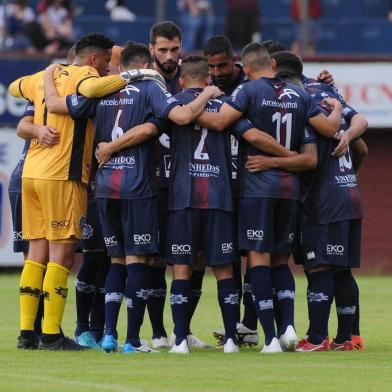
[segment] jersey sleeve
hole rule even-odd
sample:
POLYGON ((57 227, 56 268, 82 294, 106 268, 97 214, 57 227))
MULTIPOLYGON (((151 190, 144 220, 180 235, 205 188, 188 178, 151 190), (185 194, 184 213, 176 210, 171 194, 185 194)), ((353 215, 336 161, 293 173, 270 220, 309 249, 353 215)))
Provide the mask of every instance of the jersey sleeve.
POLYGON ((250 83, 248 83, 240 85, 236 88, 230 97, 226 102, 228 104, 234 108, 242 113, 246 113, 250 106, 249 103, 249 97, 250 93, 249 89, 245 86, 250 83))
POLYGON ((96 104, 97 104, 96 100, 89 99, 81 95, 75 94, 66 96, 66 102, 68 110, 70 115, 74 120, 79 119, 85 119, 90 118, 95 116, 96 104))
POLYGON ((154 116, 152 116, 147 119, 146 123, 150 123, 156 126, 159 131, 159 133, 166 132, 170 131, 171 127, 171 125, 170 121, 165 120, 161 118, 154 116))
POLYGON ((35 112, 35 107, 33 102, 29 101, 27 103, 23 114, 22 117, 29 116, 33 117, 35 112))
POLYGON ((230 129, 230 133, 231 133, 238 139, 242 139, 244 133, 253 128, 255 128, 251 121, 245 118, 241 118, 232 125, 230 129))
POLYGON ((301 145, 309 144, 313 143, 317 143, 317 133, 309 124, 304 130, 302 137, 301 145))
POLYGON ((306 93, 307 95, 307 114, 306 112, 307 118, 311 118, 316 116, 321 113, 321 111, 317 106, 315 99, 310 96, 310 94, 306 93))
POLYGON ((77 92, 83 95, 88 98, 93 98, 102 97, 108 95, 125 87, 127 83, 118 75, 109 75, 111 76, 98 77, 92 77, 83 79, 79 84, 77 88, 77 92))
POLYGON ((148 88, 147 95, 152 111, 154 115, 163 119, 167 119, 168 114, 172 109, 180 104, 176 97, 173 96, 170 92, 162 88, 158 83, 151 81, 153 82, 148 82, 149 84, 148 88))
POLYGON ((343 106, 343 110, 342 114, 344 118, 347 122, 350 122, 353 117, 358 113, 355 109, 345 103, 343 106))
POLYGON ((43 76, 43 70, 37 73, 32 75, 22 77, 16 80, 9 85, 9 93, 15 97, 24 98, 30 101, 34 101, 35 93, 35 87, 38 82, 38 79, 43 76))

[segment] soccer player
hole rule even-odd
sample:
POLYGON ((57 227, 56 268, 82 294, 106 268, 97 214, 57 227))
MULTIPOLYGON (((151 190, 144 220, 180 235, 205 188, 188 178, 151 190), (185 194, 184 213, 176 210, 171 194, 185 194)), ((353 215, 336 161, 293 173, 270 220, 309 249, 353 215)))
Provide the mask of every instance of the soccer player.
MULTIPOLYGON (((263 327, 266 340, 263 352, 282 352, 274 327, 270 266, 280 265, 290 252, 294 236, 299 195, 299 180, 295 175, 281 170, 272 169, 263 173, 253 173, 245 167, 247 156, 260 154, 244 142, 239 167, 242 172, 239 176, 239 248, 247 251, 254 301, 259 319, 263 327)), ((244 48, 242 57, 245 71, 251 81, 240 86, 232 95, 231 100, 223 104, 218 114, 205 113, 197 120, 203 124, 210 124, 221 129, 245 114, 256 127, 274 136, 280 143, 293 150, 303 152, 297 157, 287 158, 283 170, 298 170, 315 166, 314 147, 307 142, 315 141, 308 133, 304 133, 305 126, 308 121, 316 127, 318 131, 333 136, 338 128, 340 120, 341 106, 338 102, 333 100, 334 110, 328 118, 315 107, 309 95, 294 85, 288 84, 274 77, 271 59, 266 49, 261 44, 250 44, 244 48)), ((283 346, 287 347, 292 346, 296 338, 293 326, 293 312, 286 312, 286 330, 280 332, 283 346)), ((286 281, 281 284, 286 287, 292 283, 286 281)), ((293 301, 292 290, 288 290, 290 295, 289 299, 293 301)))
MULTIPOLYGON (((170 136, 166 133, 161 131, 156 153, 158 162, 157 172, 158 190, 160 240, 160 256, 153 259, 152 268, 151 294, 147 306, 153 330, 152 346, 158 348, 172 345, 174 338, 173 333, 168 343, 163 322, 163 313, 166 294, 165 265, 166 228, 168 217, 167 207, 168 201, 168 185, 171 161, 170 150, 170 136)), ((182 90, 179 80, 181 70, 180 61, 182 37, 180 28, 174 23, 170 21, 163 21, 152 25, 150 32, 150 41, 149 48, 154 60, 154 69, 164 77, 168 91, 175 95, 182 90)), ((203 261, 199 258, 199 264, 193 269, 191 283, 192 289, 189 304, 189 325, 200 298, 205 268, 203 261)), ((208 346, 194 335, 190 334, 188 339, 189 346, 197 348, 208 348, 208 346)))
MULTIPOLYGON (((22 218, 24 235, 30 241, 29 252, 21 277, 21 287, 29 287, 33 290, 44 292, 45 304, 43 331, 39 344, 39 349, 58 350, 80 350, 80 346, 60 334, 60 328, 67 295, 67 280, 75 249, 75 244, 81 237, 81 225, 86 208, 86 184, 88 180, 88 170, 91 162, 93 129, 89 121, 75 121, 69 116, 56 116, 48 113, 44 99, 43 72, 31 76, 21 78, 11 84, 9 89, 12 94, 22 96, 33 102, 35 106, 34 123, 51 126, 59 132, 59 143, 51 148, 43 148, 36 139, 32 140, 27 155, 23 171, 22 192, 22 218), (46 269, 47 251, 47 241, 49 241, 49 262, 46 269)), ((85 87, 91 92, 96 87, 92 79, 96 80, 96 85, 100 75, 105 75, 113 42, 102 34, 91 34, 82 38, 76 46, 75 65, 68 66, 58 76, 57 83, 62 94, 74 92, 85 87), (88 67, 80 67, 80 65, 91 65, 88 67)), ((39 299, 21 294, 21 313, 22 325, 21 336, 29 340, 34 329, 33 325, 23 321, 35 319, 39 299)))
MULTIPOLYGON (((125 287, 125 292, 128 314, 128 325, 126 342, 123 352, 154 352, 148 346, 140 341, 139 333, 148 294, 148 255, 158 252, 158 232, 156 192, 152 156, 152 141, 146 141, 140 145, 122 150, 103 165, 96 175, 96 188, 95 195, 107 250, 113 261, 106 282, 105 334, 102 343, 102 348, 106 351, 114 351, 117 347, 116 327, 118 314, 125 287), (149 211, 150 215, 146 216, 145 211, 149 211)), ((180 124, 186 124, 200 114, 208 99, 221 94, 220 90, 214 87, 207 88, 195 101, 183 106, 162 86, 155 82, 149 81, 132 83, 125 88, 104 98, 97 102, 81 99, 74 95, 58 100, 50 69, 46 71, 45 96, 48 105, 58 113, 70 111, 73 117, 87 118, 93 114, 96 118, 96 142, 107 142, 115 139, 123 134, 124 130, 143 124, 153 115, 170 119, 180 124)), ((122 52, 120 64, 122 70, 148 68, 153 64, 148 48, 141 44, 129 43, 122 52)), ((145 124, 146 138, 154 135, 150 128, 157 129, 151 124, 145 124)))
MULTIPOLYGON (((207 59, 210 73, 211 83, 218 86, 228 97, 240 85, 248 81, 242 66, 237 60, 237 55, 235 55, 230 41, 225 36, 216 36, 208 39, 204 46, 204 55, 207 59)), ((252 346, 258 344, 257 319, 253 302, 248 272, 244 276, 244 286, 242 289, 242 280, 241 261, 239 257, 233 265, 234 276, 236 280, 239 296, 239 304, 243 295, 244 313, 242 324, 240 321, 240 306, 238 306, 237 317, 237 334, 240 345, 245 345, 252 346)), ((232 175, 234 193, 236 189, 238 150, 238 141, 233 134, 231 137, 232 175)), ((224 336, 224 331, 216 330, 214 334, 220 344, 224 336)), ((237 198, 235 198, 234 209, 238 210, 237 198)), ((235 217, 239 214, 235 210, 235 217)))
MULTIPOLYGON (((95 175, 97 168, 97 163, 93 156, 91 175, 87 190, 88 204, 86 218, 83 228, 81 247, 83 251, 83 262, 77 277, 75 286, 76 290, 76 311, 77 315, 75 335, 75 341, 80 345, 96 349, 100 348, 99 344, 103 336, 105 317, 104 313, 105 305, 105 284, 106 276, 110 266, 110 259, 106 254, 105 244, 99 219, 96 201, 94 197, 95 185, 95 175)), ((108 69, 108 74, 119 74, 119 63, 122 48, 118 46, 112 46, 111 57, 108 69)))

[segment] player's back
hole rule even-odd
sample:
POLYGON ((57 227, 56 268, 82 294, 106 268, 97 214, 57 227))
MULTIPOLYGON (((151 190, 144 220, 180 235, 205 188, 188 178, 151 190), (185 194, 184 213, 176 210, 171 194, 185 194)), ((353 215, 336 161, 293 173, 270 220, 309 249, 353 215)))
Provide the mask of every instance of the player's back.
MULTIPOLYGON (((263 78, 247 82, 239 87, 231 96, 232 106, 242 112, 252 123, 257 128, 266 132, 276 139, 282 145, 291 150, 299 152, 301 145, 315 141, 314 135, 305 132, 305 127, 309 118, 319 114, 320 110, 315 105, 310 96, 302 89, 290 83, 285 82, 278 78, 263 78)), ((239 169, 239 195, 247 197, 269 197, 299 199, 299 181, 296 174, 275 169, 257 173, 251 173, 244 167, 247 157, 253 155, 266 155, 242 140, 240 146, 238 165, 239 169)))
MULTIPOLYGON (((231 171, 230 136, 229 132, 218 132, 201 127, 193 123, 186 126, 178 126, 174 124, 171 133, 171 151, 172 159, 169 198, 169 210, 180 210, 186 208, 232 210, 231 171)), ((180 93, 175 96, 182 104, 186 104, 194 100, 203 89, 191 88, 180 93)), ((226 97, 219 97, 208 102, 204 110, 208 112, 218 112, 226 97)))
MULTIPOLYGON (((74 119, 69 115, 64 115, 49 113, 44 103, 44 84, 42 72, 34 87, 35 93, 34 98, 35 112, 34 123, 45 125, 55 128, 59 133, 59 143, 51 148, 46 148, 39 144, 37 139, 33 139, 27 155, 23 173, 23 177, 53 180, 74 180, 88 182, 89 172, 91 161, 94 131, 91 121, 87 119, 74 119)), ((55 84, 61 97, 77 92, 78 85, 84 80, 91 77, 98 77, 98 73, 94 68, 85 66, 81 67, 70 65, 58 72, 55 77, 55 84)))
MULTIPOLYGON (((338 144, 338 140, 332 138, 328 138, 318 135, 317 149, 318 151, 318 164, 316 170, 312 171, 309 181, 304 200, 304 212, 306 220, 312 223, 320 223, 325 224, 344 220, 359 219, 363 217, 360 192, 352 160, 350 148, 342 157, 333 157, 332 153, 338 144)), ((349 126, 349 120, 358 112, 346 105, 346 113, 343 115, 340 130, 346 130, 349 126)), ((327 116, 332 109, 322 102, 323 94, 319 94, 316 98, 318 105, 327 116)))
MULTIPOLYGON (((124 89, 100 99, 97 103, 95 120, 96 130, 96 142, 109 142, 119 137, 133 127, 143 124, 154 117, 165 117, 171 107, 171 103, 176 101, 167 91, 163 91, 157 83, 152 81, 143 81, 127 85, 124 89)), ((117 153, 113 154, 112 158, 97 172, 96 183, 96 197, 105 197, 127 199, 141 198, 154 196, 156 192, 155 185, 155 162, 153 154, 154 141, 150 140, 142 144, 124 149, 117 153)))

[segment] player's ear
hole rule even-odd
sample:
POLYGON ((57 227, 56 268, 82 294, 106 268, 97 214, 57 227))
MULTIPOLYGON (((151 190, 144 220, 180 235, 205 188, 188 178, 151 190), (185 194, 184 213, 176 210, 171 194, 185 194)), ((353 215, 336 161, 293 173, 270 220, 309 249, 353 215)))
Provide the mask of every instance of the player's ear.
POLYGON ((271 65, 273 70, 276 71, 277 65, 276 59, 272 58, 271 59, 271 65))
POLYGON ((149 50, 152 57, 154 57, 154 53, 153 46, 152 44, 149 44, 149 50))
POLYGON ((234 54, 232 58, 234 62, 237 62, 238 60, 238 55, 236 54, 234 54))
POLYGON ((181 87, 181 89, 185 89, 184 84, 185 86, 185 83, 184 78, 180 77, 179 79, 179 83, 181 87))
POLYGON ((149 69, 153 68, 151 63, 147 62, 143 64, 142 69, 149 69))

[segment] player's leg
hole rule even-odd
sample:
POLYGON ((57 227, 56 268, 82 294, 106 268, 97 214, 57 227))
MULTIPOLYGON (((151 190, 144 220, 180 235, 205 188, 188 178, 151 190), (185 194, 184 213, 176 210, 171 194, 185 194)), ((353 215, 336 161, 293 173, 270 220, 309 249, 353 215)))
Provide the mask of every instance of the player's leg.
POLYGON ((358 287, 350 269, 360 267, 361 224, 361 220, 352 220, 350 221, 334 223, 334 244, 338 244, 343 248, 339 249, 331 249, 331 251, 339 251, 336 257, 339 258, 339 262, 342 267, 338 267, 335 271, 334 277, 335 289, 335 298, 338 321, 338 329, 336 337, 331 344, 331 349, 338 350, 344 350, 361 349, 361 347, 356 347, 352 338, 352 333, 355 319, 356 310, 359 300, 359 294, 358 287))
MULTIPOLYGON (((96 302, 96 296, 99 291, 97 284, 98 277, 106 260, 105 246, 104 242, 97 209, 97 204, 92 195, 88 195, 88 207, 85 221, 82 228, 82 237, 81 246, 83 250, 83 263, 76 279, 76 306, 77 318, 75 334, 75 341, 81 345, 97 349, 99 348, 96 338, 92 332, 90 327, 90 313, 94 302, 96 304, 95 309, 99 312, 98 300, 96 302)), ((101 298, 101 310, 102 318, 104 321, 104 298, 103 294, 98 294, 101 298)))
POLYGON ((169 346, 167 340, 167 334, 164 325, 164 311, 167 288, 166 279, 166 265, 165 261, 166 249, 166 230, 168 217, 167 206, 168 188, 160 188, 158 191, 158 213, 159 235, 159 253, 157 256, 151 257, 149 262, 150 268, 149 297, 147 303, 147 308, 151 324, 153 334, 152 339, 152 344, 153 348, 164 348, 169 346))
POLYGON ((271 262, 272 268, 271 272, 272 282, 276 299, 277 309, 274 304, 275 314, 279 315, 279 323, 277 332, 280 337, 280 342, 284 350, 293 350, 298 340, 294 325, 294 308, 295 286, 294 277, 288 263, 289 256, 293 249, 295 242, 295 232, 298 224, 299 202, 294 200, 278 200, 275 206, 275 220, 274 224, 275 230, 275 242, 274 246, 275 250, 271 257, 271 262))
POLYGON ((69 272, 73 262, 77 242, 82 238, 82 224, 87 208, 87 202, 86 187, 82 183, 74 181, 53 181, 37 180, 37 187, 40 197, 40 201, 45 210, 45 235, 49 242, 49 261, 43 283, 44 299, 45 297, 43 331, 39 347, 40 349, 57 350, 78 350, 83 348, 61 334, 61 324, 68 292, 67 284, 69 272))
POLYGON ((117 341, 118 337, 117 330, 117 323, 122 301, 124 297, 126 280, 127 276, 125 264, 125 259, 121 218, 122 214, 121 207, 121 200, 109 199, 97 199, 97 205, 99 217, 107 253, 111 260, 111 264, 105 280, 105 328, 101 346, 104 351, 111 352, 117 350, 117 341))
POLYGON ((99 270, 97 279, 96 284, 96 290, 90 310, 90 330, 94 337, 96 342, 101 346, 104 331, 105 321, 105 283, 111 264, 111 259, 106 255, 105 251, 103 256, 101 252, 102 258, 99 266, 99 270))
POLYGON ((237 256, 234 244, 234 222, 232 212, 217 210, 200 210, 201 219, 199 230, 203 232, 203 248, 206 259, 207 265, 212 267, 214 273, 217 280, 218 301, 221 311, 225 332, 223 343, 223 348, 225 353, 233 353, 239 351, 237 342, 236 331, 238 304, 238 291, 235 279, 233 273, 233 263, 237 256), (215 241, 210 241, 212 237, 215 241))
POLYGON ((296 351, 304 352, 319 351, 325 351, 329 349, 328 334, 328 324, 331 306, 335 294, 335 290, 331 265, 331 260, 326 253, 326 247, 330 240, 328 236, 329 225, 312 224, 314 225, 304 225, 303 234, 304 266, 308 279, 308 289, 307 300, 310 324, 309 329, 308 338, 300 341, 296 347, 296 351))
POLYGON ((195 261, 199 243, 197 230, 194 230, 194 225, 198 228, 197 221, 198 217, 194 210, 187 209, 179 211, 173 211, 169 213, 167 243, 167 261, 173 265, 172 270, 173 276, 170 293, 170 302, 174 327, 174 343, 170 352, 175 353, 189 353, 188 343, 187 338, 190 333, 189 326, 189 306, 191 286, 190 282, 192 271, 192 266, 195 261))
POLYGON ((239 205, 239 249, 248 251, 248 264, 254 304, 258 318, 264 331, 265 337, 265 345, 262 352, 280 352, 282 351, 278 340, 276 336, 274 321, 273 296, 270 263, 270 254, 273 250, 274 232, 274 200, 267 198, 251 198, 247 199, 241 199, 239 205))
POLYGON ((128 317, 126 342, 124 346, 124 352, 128 353, 137 352, 154 352, 146 344, 142 344, 139 336, 149 295, 150 272, 151 268, 147 264, 150 254, 156 254, 159 250, 158 235, 159 237, 158 227, 157 202, 156 198, 147 198, 149 199, 131 200, 122 200, 122 226, 124 242, 124 251, 126 255, 126 259, 127 279, 125 291, 125 297, 128 317))
MULTIPOLYGON (((27 257, 25 261, 20 280, 20 335, 18 344, 18 348, 37 348, 37 344, 35 330, 35 321, 37 317, 42 290, 43 282, 48 256, 48 243, 45 238, 44 221, 43 212, 40 206, 39 198, 35 189, 35 185, 33 180, 27 179, 22 181, 22 217, 23 235, 25 239, 30 239, 29 249, 27 257)), ((18 211, 13 211, 13 215, 17 216, 18 211)))

